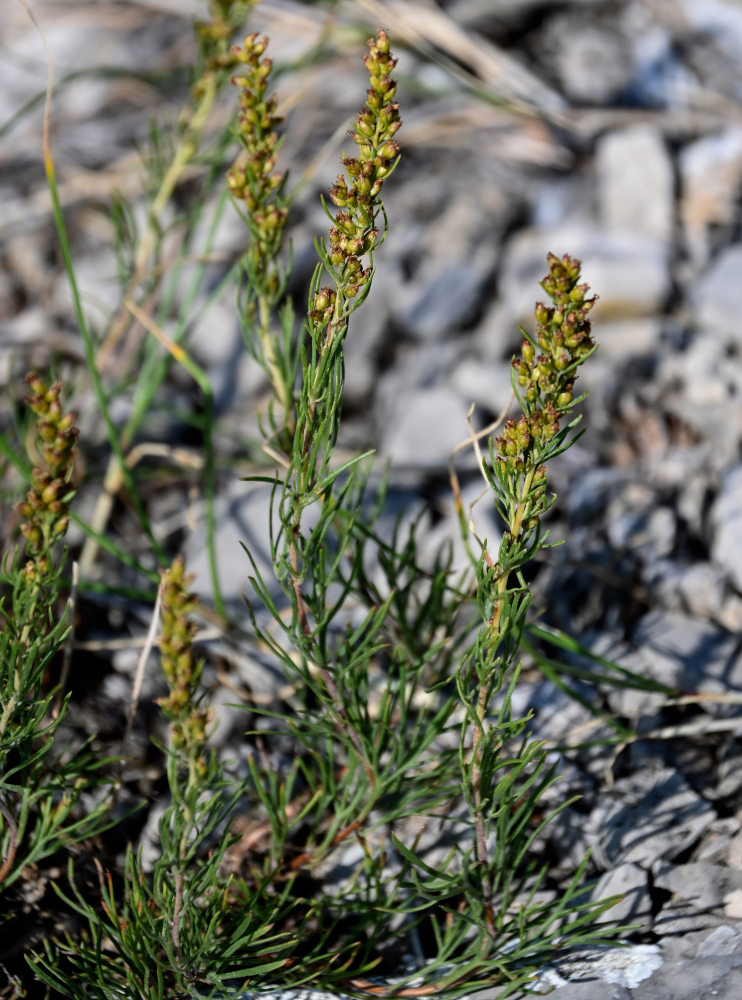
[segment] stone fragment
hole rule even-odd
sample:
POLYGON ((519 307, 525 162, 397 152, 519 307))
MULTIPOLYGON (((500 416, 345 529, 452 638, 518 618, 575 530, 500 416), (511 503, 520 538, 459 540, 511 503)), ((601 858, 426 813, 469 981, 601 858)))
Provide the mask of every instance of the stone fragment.
POLYGON ((724 600, 724 576, 720 568, 709 563, 698 563, 691 566, 679 568, 677 579, 677 588, 689 613, 693 616, 701 618, 718 618, 722 611, 724 600))
POLYGON ((680 937, 695 938, 703 932, 713 931, 724 925, 728 920, 721 909, 713 910, 699 910, 694 904, 681 900, 672 900, 663 906, 653 923, 653 932, 663 940, 670 940, 674 937, 680 937))
POLYGON ((567 12, 550 18, 541 44, 543 53, 552 63, 564 93, 573 101, 591 106, 609 103, 617 99, 630 83, 634 70, 631 44, 619 29, 614 19, 603 13, 599 23, 589 21, 580 13, 567 12), (598 65, 601 72, 595 72, 598 65))
POLYGON ((608 870, 620 863, 634 862, 648 869, 658 860, 675 858, 694 844, 714 820, 716 814, 711 806, 691 788, 681 774, 670 768, 635 773, 618 781, 592 811, 589 822, 589 828, 594 846, 594 858, 601 867, 608 870))
POLYGON ((440 266, 421 286, 402 318, 404 329, 418 340, 441 339, 445 334, 458 332, 471 323, 481 311, 488 282, 489 269, 478 254, 480 266, 469 256, 462 262, 450 261, 440 266))
POLYGON ((442 386, 411 392, 397 402, 394 412, 390 414, 382 430, 381 453, 395 465, 402 465, 418 469, 446 468, 452 451, 467 434, 466 418, 468 406, 459 395, 446 387, 442 386))
POLYGON ((646 870, 636 863, 624 863, 605 873, 598 882, 593 892, 593 900, 603 899, 620 894, 623 898, 603 914, 602 920, 615 923, 638 925, 647 929, 651 926, 652 910, 652 902, 646 870))
POLYGON ((674 180, 672 164, 665 144, 658 130, 649 125, 638 125, 633 127, 608 133, 598 141, 595 153, 595 165, 598 189, 598 204, 601 221, 609 229, 624 229, 645 234, 666 244, 671 239, 674 225, 674 180))
POLYGON ((742 590, 742 462, 728 470, 723 480, 720 493, 713 507, 711 521, 714 533, 711 550, 713 558, 727 573, 731 581, 738 590, 742 590))
POLYGON ((740 821, 733 817, 724 817, 714 821, 707 832, 694 857, 694 861, 701 861, 718 864, 726 864, 730 867, 737 867, 730 860, 730 849, 734 839, 740 829, 740 821))
MULTIPOLYGON (((742 661, 736 636, 709 622, 692 618, 685 614, 658 610, 645 615, 640 621, 632 638, 633 651, 620 659, 620 664, 646 678, 650 678, 673 689, 713 693, 726 691, 730 687, 742 687, 742 661)), ((658 697, 652 693, 626 689, 611 691, 608 698, 614 711, 634 717, 642 711, 657 705, 658 697)), ((716 711, 712 705, 704 704, 705 711, 716 711)))
POLYGON ((736 889, 725 895, 724 900, 724 912, 727 917, 735 919, 742 920, 742 889, 736 889))
MULTIPOLYGON (((217 496, 215 515, 216 531, 215 544, 220 584, 224 597, 236 610, 244 605, 245 595, 259 607, 249 578, 259 573, 272 597, 280 602, 283 594, 276 580, 270 551, 268 526, 271 513, 271 491, 269 485, 245 483, 236 479, 217 496), (255 568, 242 545, 248 549, 255 561, 255 568)), ((194 574, 193 592, 210 598, 212 590, 207 549, 205 544, 203 520, 199 520, 196 531, 186 540, 184 555, 188 572, 194 574)))
POLYGON ((699 910, 712 910, 722 906, 725 898, 731 892, 742 889, 742 873, 725 866, 703 861, 691 862, 679 865, 669 864, 663 860, 653 866, 652 871, 655 886, 671 892, 675 900, 686 901, 699 910))
POLYGON ((737 344, 739 332, 738 314, 739 310, 739 281, 742 270, 742 243, 736 243, 727 247, 715 258, 706 272, 692 290, 691 297, 697 323, 705 333, 713 334, 724 342, 737 344))
POLYGON ((628 990, 634 990, 651 977, 664 964, 658 945, 649 944, 617 948, 596 948, 576 950, 566 954, 562 960, 550 963, 538 978, 539 986, 557 988, 553 996, 567 1000, 600 997, 621 997, 628 990), (578 991, 581 979, 590 981, 591 992, 578 991), (615 986, 620 988, 608 994, 604 991, 606 987, 615 986), (600 981, 600 988, 595 981, 600 981))
POLYGON ((685 232, 687 246, 696 265, 703 266, 706 262, 710 251, 709 238, 711 227, 733 225, 742 177, 742 127, 732 126, 718 134, 701 137, 681 150, 678 160, 681 187, 680 216, 685 232))
POLYGON ((738 405, 742 393, 742 366, 730 363, 731 335, 727 334, 727 339, 702 331, 693 337, 685 350, 680 352, 668 352, 660 357, 656 375, 657 397, 664 413, 672 415, 699 440, 714 442, 709 461, 714 468, 722 469, 739 459, 739 441, 742 434, 742 408, 738 405))

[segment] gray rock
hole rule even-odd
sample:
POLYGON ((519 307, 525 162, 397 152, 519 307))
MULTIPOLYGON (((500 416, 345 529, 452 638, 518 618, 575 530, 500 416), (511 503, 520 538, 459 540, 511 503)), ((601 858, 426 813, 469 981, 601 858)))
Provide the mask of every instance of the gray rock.
POLYGON ((382 435, 380 450, 393 464, 420 469, 445 469, 453 450, 467 436, 468 430, 466 421, 468 406, 461 396, 453 391, 442 386, 428 389, 412 390, 397 400, 393 410, 388 415, 382 435))
POLYGON ((734 220, 739 191, 742 180, 742 127, 732 126, 717 134, 702 137, 681 150, 678 161, 682 192, 679 209, 680 216, 685 232, 687 246, 696 266, 705 266, 710 251, 709 240, 711 227, 731 225, 734 220))
POLYGON ((607 507, 611 498, 625 489, 629 477, 625 469, 599 466, 581 470, 579 476, 576 476, 563 500, 572 521, 586 521, 600 513, 607 507))
POLYGON ((712 546, 712 557, 726 572, 731 581, 738 590, 742 590, 742 464, 738 464, 729 470, 724 477, 720 493, 714 505, 712 513, 712 523, 714 532, 712 546))
MULTIPOLYGON (((483 365, 481 359, 466 356, 457 364, 450 377, 450 384, 465 400, 476 405, 477 410, 485 409, 499 416, 505 406, 514 407, 510 374, 511 370, 510 364, 505 362, 495 365, 483 365)), ((481 421, 476 410, 472 417, 475 428, 480 427, 481 421)), ((514 343, 514 352, 518 345, 514 343)))
POLYGON ((694 856, 693 861, 704 861, 716 864, 725 864, 732 868, 740 868, 731 859, 730 852, 733 843, 740 830, 740 820, 733 817, 724 817, 714 821, 706 833, 694 856))
POLYGON ((742 788, 742 752, 739 748, 739 743, 735 739, 725 745, 721 753, 717 773, 718 783, 715 790, 717 797, 733 800, 737 798, 742 788))
POLYGON ((725 914, 720 910, 700 910, 693 904, 680 900, 668 902, 656 917, 653 924, 653 932, 665 940, 671 940, 675 937, 688 937, 697 939, 700 933, 712 932, 729 922, 725 914))
MULTIPOLYGON (((715 693, 739 686, 742 679, 742 665, 737 638, 717 625, 674 612, 655 611, 643 616, 633 636, 634 651, 617 660, 625 667, 674 689, 715 693)), ((644 710, 657 704, 658 696, 645 692, 627 690, 611 692, 609 698, 614 711, 634 717, 644 710)), ((704 705, 706 711, 715 711, 712 705, 704 705)))
POLYGON ((728 0, 682 0, 681 10, 689 25, 698 32, 712 40, 717 54, 717 64, 724 61, 719 59, 720 54, 729 57, 738 68, 742 54, 742 11, 737 4, 728 0))
POLYGON ((675 858, 694 844, 714 820, 716 814, 711 806, 700 796, 692 790, 680 773, 672 769, 645 770, 619 781, 591 813, 589 827, 594 844, 595 862, 608 871, 620 863, 634 862, 647 869, 658 860, 675 858))
POLYGON ((595 167, 597 176, 599 217, 607 228, 643 233, 664 243, 668 243, 672 235, 674 224, 674 180, 672 164, 665 144, 660 133, 650 125, 639 125, 619 131, 610 132, 599 140, 595 152, 595 167))
POLYGON ((732 891, 742 888, 742 873, 725 866, 700 861, 677 865, 662 861, 653 865, 652 872, 655 886, 673 893, 673 899, 689 902, 695 909, 702 910, 716 909, 722 907, 726 896, 732 891))
POLYGON ((636 485, 612 502, 607 512, 608 536, 614 548, 620 551, 632 551, 642 555, 647 562, 669 555, 672 551, 676 533, 676 519, 674 511, 668 507, 658 505, 652 490, 636 485))
MULTIPOLYGON (((236 609, 244 605, 245 595, 259 607, 250 579, 256 573, 243 546, 248 549, 256 563, 258 571, 274 599, 280 599, 282 592, 275 579, 269 544, 269 522, 271 511, 270 486, 265 484, 252 484, 235 479, 221 492, 216 501, 216 553, 221 590, 226 602, 236 609)), ((192 592, 210 598, 212 591, 204 533, 203 514, 200 514, 196 530, 186 541, 184 552, 187 570, 195 576, 192 592)))
MULTIPOLYGON (((421 566, 432 566, 443 546, 451 546, 453 551, 451 570, 455 575, 472 569, 472 562, 467 552, 453 498, 450 493, 436 502, 435 508, 440 520, 424 532, 419 549, 421 566)), ((480 542, 485 545, 495 560, 503 531, 498 523, 491 490, 480 478, 461 488, 461 501, 470 530, 469 545, 475 559, 481 554, 480 542)))
POLYGON ((582 13, 569 11, 549 19, 541 44, 542 54, 552 65, 564 92, 570 99, 580 104, 608 104, 627 88, 634 74, 632 49, 629 41, 618 28, 615 18, 606 12, 599 22, 588 21, 582 13), (596 66, 600 66, 600 72, 596 74, 596 66))
POLYGON ((605 873, 598 882, 593 892, 593 900, 604 899, 614 895, 622 895, 622 899, 608 910, 603 917, 604 921, 636 925, 646 928, 651 927, 652 909, 653 905, 646 870, 636 863, 626 863, 618 866, 614 869, 605 873))
POLYGON ((664 412, 673 416, 701 440, 712 442, 713 446, 709 451, 709 460, 712 467, 720 470, 738 459, 739 441, 742 434, 742 408, 737 404, 742 393, 742 368, 737 365, 730 365, 726 347, 720 336, 701 332, 693 338, 685 350, 661 355, 654 383, 653 395, 660 401, 664 412))
MULTIPOLYGON (((538 979, 539 987, 557 987, 552 996, 581 1000, 596 996, 596 987, 600 990, 601 997, 607 997, 606 987, 611 988, 611 996, 618 998, 625 996, 627 990, 634 990, 651 977, 664 963, 657 945, 634 945, 629 947, 586 949, 569 954, 561 962, 551 963, 538 979), (590 980, 592 993, 576 989, 580 980, 590 980), (596 980, 600 981, 600 987, 597 987, 596 980), (564 994, 560 987, 566 988, 564 994)), ((537 988, 536 992, 547 992, 547 989, 537 988)))
MULTIPOLYGON (((659 349, 661 343, 662 323, 657 317, 638 317, 630 320, 610 322, 600 321, 597 332, 600 349, 596 357, 604 361, 607 356, 612 365, 624 363, 632 357, 651 355, 659 349)), ((591 386, 594 380, 590 373, 591 386)))
POLYGON ((712 263, 708 270, 693 290, 691 298, 694 306, 697 323, 707 332, 720 337, 725 342, 737 343, 739 334, 738 314, 739 310, 739 279, 742 272, 742 243, 737 243, 725 248, 712 263))
POLYGON ((404 329, 418 339, 438 339, 444 335, 464 328, 476 317, 481 308, 487 280, 487 270, 475 267, 468 261, 460 263, 454 261, 444 265, 424 283, 402 318, 404 329))
POLYGON ((687 610, 692 616, 718 621, 724 604, 724 575, 720 568, 709 563, 700 563, 691 566, 679 568, 676 579, 677 590, 683 601, 687 610))

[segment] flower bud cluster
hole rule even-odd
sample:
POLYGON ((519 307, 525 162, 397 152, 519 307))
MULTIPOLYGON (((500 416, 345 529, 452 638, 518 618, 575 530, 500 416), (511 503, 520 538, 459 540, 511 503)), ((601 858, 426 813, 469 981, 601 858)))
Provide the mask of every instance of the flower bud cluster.
POLYGON ((24 519, 20 529, 27 541, 28 553, 34 562, 42 561, 46 563, 48 549, 65 535, 68 525, 71 494, 69 483, 72 475, 78 432, 75 422, 77 415, 73 412, 63 414, 60 400, 61 382, 48 387, 33 371, 25 378, 31 390, 26 400, 37 419, 36 423, 42 464, 32 470, 32 483, 24 499, 16 507, 24 519))
POLYGON ((203 751, 206 741, 206 728, 211 718, 210 710, 198 707, 198 690, 201 668, 194 660, 192 645, 197 626, 189 619, 197 603, 188 590, 193 578, 186 575, 183 557, 178 557, 169 569, 162 574, 161 597, 162 634, 160 639, 161 667, 169 688, 169 696, 157 700, 163 712, 171 721, 170 734, 173 748, 184 751, 189 760, 193 761, 201 774, 205 773, 206 761, 203 751))
POLYGON ((200 46, 205 73, 195 81, 193 90, 195 99, 199 100, 206 91, 208 75, 232 70, 237 63, 237 57, 230 47, 230 39, 237 28, 244 23, 248 11, 258 0, 210 0, 209 4, 211 20, 204 22, 196 22, 195 31, 200 46))
POLYGON ((354 298, 370 278, 371 268, 364 266, 360 258, 376 247, 379 234, 375 226, 379 195, 383 182, 391 173, 401 150, 394 137, 401 125, 398 108, 395 98, 397 86, 391 75, 397 60, 391 55, 389 39, 385 31, 379 30, 377 37, 368 41, 370 52, 364 59, 370 83, 365 104, 357 116, 354 129, 349 132, 359 149, 356 157, 343 156, 343 162, 347 177, 340 174, 329 192, 330 199, 339 210, 329 234, 328 260, 335 276, 338 289, 345 298, 354 298))
POLYGON ((498 457, 504 471, 521 474, 528 463, 529 453, 535 444, 547 444, 559 431, 560 418, 572 405, 576 369, 594 349, 589 314, 596 300, 587 296, 588 285, 579 283, 581 262, 567 255, 561 258, 548 254, 549 272, 541 286, 553 302, 553 307, 538 303, 535 310, 537 325, 535 341, 524 339, 521 345, 521 356, 512 361, 526 412, 519 418, 506 421, 502 434, 497 440, 498 457))
POLYGON ((247 36, 242 47, 234 47, 234 56, 237 63, 244 65, 244 73, 232 79, 240 87, 238 131, 245 152, 227 173, 227 184, 234 197, 244 203, 253 241, 248 257, 254 275, 269 293, 275 293, 280 282, 274 261, 279 251, 289 211, 279 196, 285 175, 276 169, 276 156, 279 138, 276 130, 283 120, 276 112, 277 103, 275 95, 267 96, 267 87, 273 61, 264 56, 269 40, 254 33, 247 36))

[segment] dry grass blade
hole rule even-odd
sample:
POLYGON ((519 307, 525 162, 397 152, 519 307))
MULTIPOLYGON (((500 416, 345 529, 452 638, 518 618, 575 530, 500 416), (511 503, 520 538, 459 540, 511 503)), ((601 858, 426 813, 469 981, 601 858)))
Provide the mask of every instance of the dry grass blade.
POLYGON ((443 53, 456 64, 466 66, 468 73, 461 73, 470 85, 483 85, 489 97, 507 102, 519 114, 537 114, 564 125, 565 102, 559 94, 507 53, 476 33, 462 29, 448 14, 435 5, 407 0, 359 0, 351 6, 362 9, 376 22, 392 25, 396 37, 421 50, 429 57, 436 50, 443 53))

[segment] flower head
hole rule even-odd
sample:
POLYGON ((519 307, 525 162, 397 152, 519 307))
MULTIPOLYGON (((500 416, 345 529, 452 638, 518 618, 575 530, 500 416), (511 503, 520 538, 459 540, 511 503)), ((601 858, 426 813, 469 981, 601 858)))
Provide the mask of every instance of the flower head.
MULTIPOLYGON (((365 104, 356 118, 355 127, 349 134, 358 147, 356 156, 342 156, 346 175, 340 174, 329 192, 330 200, 339 209, 330 230, 325 262, 335 281, 339 297, 338 308, 342 307, 342 299, 354 299, 371 278, 371 267, 361 260, 378 245, 379 235, 375 220, 380 207, 379 194, 384 181, 391 175, 399 156, 400 148, 394 137, 401 125, 398 106, 395 100, 397 86, 391 75, 397 60, 391 55, 389 39, 385 31, 379 30, 375 39, 369 39, 369 53, 364 59, 370 83, 365 104)), ((316 300, 313 306, 315 312, 322 311, 316 300)), ((327 289, 322 289, 317 296, 326 297, 327 289)))
POLYGON ((521 345, 521 355, 512 360, 516 381, 525 411, 518 421, 508 420, 504 426, 503 433, 497 440, 498 458, 505 471, 520 474, 529 463, 529 451, 553 440, 559 431, 561 417, 573 406, 573 390, 577 378, 576 369, 595 348, 591 335, 590 312, 597 298, 588 296, 588 285, 579 283, 581 262, 567 255, 561 258, 548 254, 549 273, 542 282, 542 287, 552 301, 552 307, 538 302, 535 311, 537 325, 535 339, 525 338, 521 345))
POLYGON ((26 379, 30 389, 26 402, 36 416, 36 428, 39 442, 40 462, 32 471, 32 482, 24 500, 16 506, 24 519, 20 529, 26 540, 28 553, 34 561, 45 558, 49 548, 65 535, 69 521, 69 503, 74 492, 70 487, 78 436, 75 412, 63 413, 60 398, 62 386, 59 382, 49 386, 36 373, 30 372, 26 379))

